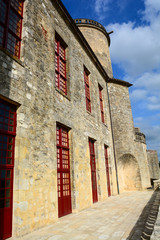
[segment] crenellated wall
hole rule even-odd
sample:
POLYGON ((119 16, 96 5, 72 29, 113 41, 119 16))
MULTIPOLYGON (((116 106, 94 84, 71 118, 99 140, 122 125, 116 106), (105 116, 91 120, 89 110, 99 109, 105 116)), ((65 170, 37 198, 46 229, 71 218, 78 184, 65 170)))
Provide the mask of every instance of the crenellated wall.
POLYGON ((155 179, 159 179, 160 175, 159 170, 159 163, 158 158, 157 151, 153 150, 147 150, 147 156, 149 168, 150 174, 150 179, 155 180, 155 179))

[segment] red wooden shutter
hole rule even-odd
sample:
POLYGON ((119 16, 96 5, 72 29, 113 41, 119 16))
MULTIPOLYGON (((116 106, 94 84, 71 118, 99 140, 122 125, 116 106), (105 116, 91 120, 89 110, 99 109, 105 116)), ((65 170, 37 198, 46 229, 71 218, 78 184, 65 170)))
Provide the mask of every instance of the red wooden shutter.
POLYGON ((104 116, 103 103, 102 92, 103 88, 99 85, 99 95, 100 103, 101 117, 102 122, 104 123, 104 116))
POLYGON ((69 151, 69 147, 68 130, 60 126, 57 126, 57 181, 58 201, 58 216, 61 217, 68 214, 72 212, 71 199, 71 193, 70 174, 70 168, 69 151))
POLYGON ((67 87, 66 70, 66 52, 65 47, 64 47, 62 42, 57 38, 55 38, 55 81, 56 87, 62 91, 66 96, 67 94, 67 87))
POLYGON ((16 129, 16 111, 14 107, 5 102, 1 100, 0 101, 0 239, 5 239, 11 237, 12 233, 12 219, 13 197, 13 178, 14 158, 15 141, 16 129))
POLYGON ((91 105, 90 92, 89 79, 89 75, 85 69, 84 71, 84 75, 85 89, 86 103, 86 107, 87 111, 91 112, 91 105))
POLYGON ((107 184, 108 196, 112 196, 111 195, 110 180, 109 171, 108 155, 108 151, 107 146, 104 146, 105 158, 106 173, 107 179, 107 184))
POLYGON ((94 142, 93 140, 89 139, 89 145, 90 153, 90 157, 91 173, 92 189, 93 204, 94 203, 98 201, 97 187, 96 172, 96 166, 95 157, 94 142))

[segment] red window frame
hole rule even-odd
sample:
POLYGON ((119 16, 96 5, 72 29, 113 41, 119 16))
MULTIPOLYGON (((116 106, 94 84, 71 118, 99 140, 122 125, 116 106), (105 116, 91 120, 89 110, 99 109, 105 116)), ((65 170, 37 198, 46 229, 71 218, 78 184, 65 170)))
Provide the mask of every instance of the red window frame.
POLYGON ((91 112, 91 106, 90 91, 89 77, 89 73, 86 68, 85 70, 84 68, 84 77, 85 89, 86 103, 86 110, 89 112, 91 112))
POLYGON ((109 169, 109 165, 108 152, 108 148, 105 144, 104 146, 105 160, 106 171, 107 183, 108 196, 110 197, 111 195, 110 178, 109 169))
POLYGON ((0 222, 2 222, 2 225, 0 225, 0 238, 4 239, 12 236, 12 220, 13 198, 13 179, 14 157, 15 146, 16 126, 16 107, 0 99, 0 222))
POLYGON ((64 42, 56 35, 55 38, 55 83, 56 87, 62 91, 66 96, 67 94, 67 85, 66 68, 66 46, 64 42))
POLYGON ((89 139, 89 144, 90 154, 90 158, 91 174, 92 189, 92 193, 93 203, 94 203, 98 201, 97 185, 96 172, 96 168, 95 153, 94 143, 95 141, 91 139, 89 139))
POLYGON ((103 88, 99 85, 98 84, 99 90, 99 96, 100 104, 101 118, 101 119, 104 124, 104 115, 103 102, 102 92, 103 88))
POLYGON ((68 129, 61 126, 62 125, 57 125, 56 131, 57 147, 57 184, 58 204, 58 216, 61 217, 68 214, 72 212, 71 199, 71 192, 70 173, 70 169, 69 142, 68 129))
POLYGON ((14 56, 18 58, 19 59, 20 58, 20 54, 22 30, 23 10, 24 0, 1 0, 0 5, 0 47, 5 49, 14 56))

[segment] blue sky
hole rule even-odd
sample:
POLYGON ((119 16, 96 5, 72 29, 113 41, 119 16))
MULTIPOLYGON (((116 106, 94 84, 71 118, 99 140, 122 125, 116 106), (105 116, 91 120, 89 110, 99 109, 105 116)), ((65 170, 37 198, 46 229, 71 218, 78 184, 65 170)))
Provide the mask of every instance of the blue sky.
POLYGON ((158 151, 159 159, 160 161, 160 0, 79 0, 79 1, 73 0, 61 0, 73 18, 87 18, 95 20, 103 24, 108 32, 113 31, 115 32, 111 36, 111 42, 110 51, 114 77, 117 78, 128 81, 134 85, 130 89, 130 96, 134 121, 135 127, 139 127, 146 136, 148 149, 153 149, 158 151))

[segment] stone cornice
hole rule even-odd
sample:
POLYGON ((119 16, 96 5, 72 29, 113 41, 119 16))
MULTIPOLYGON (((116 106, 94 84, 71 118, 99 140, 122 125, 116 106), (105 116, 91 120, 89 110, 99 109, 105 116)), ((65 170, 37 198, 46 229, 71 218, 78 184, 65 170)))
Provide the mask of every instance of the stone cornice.
POLYGON ((119 84, 120 85, 128 87, 132 87, 130 86, 134 85, 130 83, 119 79, 113 78, 108 78, 108 82, 111 83, 119 84))

